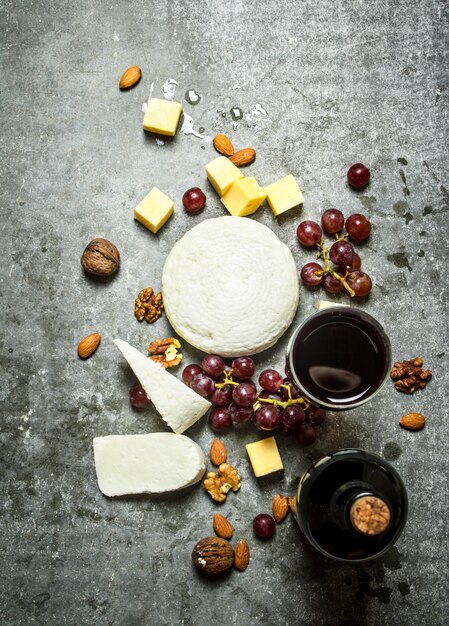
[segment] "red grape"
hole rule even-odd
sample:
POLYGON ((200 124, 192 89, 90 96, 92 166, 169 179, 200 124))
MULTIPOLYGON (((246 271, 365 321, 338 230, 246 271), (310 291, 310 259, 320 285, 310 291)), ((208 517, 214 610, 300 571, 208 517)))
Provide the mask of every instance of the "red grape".
POLYGON ((254 532, 259 538, 266 539, 270 538, 275 534, 276 526, 274 518, 268 514, 258 514, 253 520, 253 528, 254 532))
POLYGON ((217 377, 221 375, 224 370, 225 364, 223 360, 219 355, 211 354, 204 357, 201 364, 204 372, 208 375, 213 377, 217 377))
POLYGON ((232 395, 234 402, 240 406, 246 407, 254 404, 257 398, 257 390, 254 384, 244 382, 233 388, 232 395))
POLYGON ((204 209, 206 202, 206 197, 202 190, 198 187, 194 187, 187 190, 184 194, 182 199, 184 208, 187 212, 191 214, 195 214, 204 209))
POLYGON ((320 226, 315 221, 307 220, 300 223, 297 228, 297 237, 301 244, 307 247, 312 246, 319 242, 322 238, 322 231, 320 226))
POLYGON ((233 423, 230 414, 229 409, 221 407, 212 409, 210 413, 208 418, 208 422, 212 429, 216 431, 221 431, 226 430, 231 427, 233 423))
POLYGON ((203 397, 207 397, 213 393, 215 389, 215 384, 212 378, 203 374, 197 374, 193 379, 191 383, 191 388, 197 393, 203 397))
POLYGON ((204 373, 203 372, 200 366, 196 364, 190 364, 185 367, 183 371, 182 376, 183 382, 189 386, 190 386, 193 379, 196 375, 200 374, 204 373))
POLYGON ((360 271, 353 271, 347 278, 347 282, 350 287, 354 290, 355 296, 360 297, 365 296, 369 294, 372 288, 372 283, 371 279, 368 274, 360 271))
POLYGON ((283 377, 280 373, 275 370, 271 369, 267 369, 262 371, 259 377, 259 383, 262 388, 267 391, 272 392, 276 392, 280 390, 283 382, 283 377))
POLYGON ((244 407, 238 405, 232 402, 229 407, 229 410, 232 421, 236 423, 244 423, 250 420, 253 416, 253 411, 252 406, 244 407))
POLYGON ((306 445, 311 445, 315 442, 316 438, 316 433, 315 429, 311 426, 307 424, 302 424, 296 432, 296 436, 297 442, 301 445, 308 446, 306 445))
POLYGON ((283 382, 283 386, 281 387, 281 392, 283 399, 287 400, 291 397, 292 399, 296 399, 300 397, 300 393, 298 389, 297 389, 289 378, 284 378, 283 382), (288 386, 290 390, 290 396, 289 395, 288 391, 284 386, 288 386))
POLYGON ((282 422, 284 426, 287 431, 292 432, 296 430, 304 423, 305 417, 305 413, 302 407, 298 405, 293 404, 286 407, 283 411, 282 418, 282 422))
POLYGON ((325 211, 321 217, 321 221, 322 227, 325 232, 329 234, 333 234, 341 231, 344 225, 344 215, 340 210, 332 208, 325 211))
POLYGON ((224 406, 228 406, 231 401, 232 393, 231 387, 227 385, 226 387, 220 388, 216 387, 209 399, 211 403, 215 406, 223 407, 224 406))
POLYGON ((233 372, 238 379, 243 380, 249 379, 254 374, 255 370, 255 365, 253 360, 249 357, 239 357, 233 360, 232 365, 233 372))
POLYGON ((283 402, 283 397, 281 391, 279 392, 271 392, 264 390, 263 390, 259 393, 258 397, 264 399, 270 399, 275 400, 279 402, 283 402))
POLYGON ((141 384, 137 383, 129 389, 129 398, 131 405, 135 408, 145 408, 151 404, 151 402, 141 384))
POLYGON ((308 286, 315 286, 321 284, 323 280, 324 276, 323 270, 322 266, 315 262, 311 262, 304 265, 301 271, 301 279, 304 284, 308 286))
POLYGON ((348 171, 347 174, 348 181, 351 187, 355 189, 362 189, 368 185, 370 178, 370 170, 366 166, 361 163, 356 163, 351 166, 348 171))
POLYGON ((324 420, 326 416, 326 412, 322 409, 318 407, 310 406, 309 412, 310 414, 310 418, 313 425, 314 426, 321 424, 324 420))
POLYGON ((340 240, 335 242, 331 247, 329 251, 329 257, 332 262, 336 265, 343 266, 350 265, 351 263, 354 252, 353 246, 348 242, 344 240, 340 240))
POLYGON ((327 273, 324 278, 323 282, 323 286, 325 290, 329 293, 334 294, 341 292, 344 288, 342 283, 332 275, 329 273, 327 273))
POLYGON ((345 226, 348 233, 351 238, 357 241, 365 240, 370 235, 371 229, 371 222, 362 214, 356 213, 349 216, 346 221, 345 226))
POLYGON ((274 430, 279 427, 282 421, 282 414, 278 407, 270 404, 264 404, 255 412, 253 420, 257 427, 262 430, 274 430))

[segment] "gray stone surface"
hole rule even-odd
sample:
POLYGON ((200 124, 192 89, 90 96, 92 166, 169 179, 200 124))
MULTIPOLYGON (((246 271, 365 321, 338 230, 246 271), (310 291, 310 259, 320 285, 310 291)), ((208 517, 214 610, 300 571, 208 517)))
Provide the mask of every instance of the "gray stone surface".
MULTIPOLYGON (((155 2, 32 2, 0 0, 2 121, 0 143, 2 162, 1 383, 1 589, 0 622, 5 625, 177 624, 358 625, 446 624, 448 617, 447 448, 448 330, 447 323, 448 107, 448 3, 443 0, 316 1, 155 2), (139 288, 158 285, 164 258, 179 237, 200 220, 225 213, 204 175, 204 165, 215 156, 210 137, 223 130, 240 147, 255 146, 259 157, 247 171, 263 184, 290 173, 297 177, 305 196, 304 207, 276 221, 266 205, 253 218, 269 226, 290 246, 299 267, 312 256, 297 246, 294 229, 301 218, 316 218, 329 206, 368 214, 375 227, 362 251, 363 264, 376 283, 369 300, 353 304, 373 314, 384 324, 391 338, 395 359, 421 355, 436 376, 426 390, 411 397, 396 393, 389 382, 370 404, 350 412, 330 416, 314 446, 302 450, 289 440, 279 441, 286 474, 255 481, 243 445, 259 436, 250 426, 225 435, 230 457, 242 474, 242 489, 220 509, 233 520, 237 537, 248 536, 253 554, 249 570, 212 583, 198 578, 189 557, 195 541, 211 533, 211 516, 216 509, 200 487, 172 497, 104 499, 96 485, 91 442, 96 435, 158 431, 165 428, 154 410, 137 413, 129 407, 127 391, 134 378, 111 342, 118 335, 144 350, 150 339, 171 333, 165 318, 152 327, 135 322, 132 303, 139 288), (252 516, 269 508, 275 492, 293 493, 299 474, 320 454, 344 446, 359 446, 388 457, 404 478, 410 497, 409 523, 397 545, 380 561, 356 567, 330 563, 307 546, 291 518, 282 523, 274 539, 266 544, 252 537, 252 516), (142 106, 152 90, 158 97, 167 78, 177 79, 176 98, 192 87, 202 96, 198 106, 184 105, 196 131, 203 126, 205 140, 181 132, 162 146, 141 131, 142 106), (88 279, 78 261, 87 241, 101 235, 117 243, 123 261, 119 275, 105 284, 88 279), (132 208, 155 183, 176 200, 176 214, 156 238, 132 220, 132 208), (372 182, 364 193, 353 193, 345 184, 347 166, 360 159, 372 168, 372 182), (208 193, 208 208, 198 217, 188 217, 180 207, 183 191, 197 184, 208 193), (97 329, 103 334, 102 346, 91 360, 80 363, 75 352, 78 339, 97 329), (428 426, 420 433, 401 431, 398 417, 413 409, 428 415, 428 426), (117 90, 121 72, 132 63, 144 68, 141 83, 127 94, 117 90), (233 121, 231 108, 240 107, 244 119, 233 121)), ((272 352, 257 356, 257 367, 282 366, 289 331, 272 352)), ((309 315, 321 295, 303 290, 295 323, 309 315)), ((207 449, 214 436, 203 422, 187 433, 207 449)), ((186 363, 201 356, 185 345, 186 363)), ((261 294, 257 307, 278 294, 261 294)))

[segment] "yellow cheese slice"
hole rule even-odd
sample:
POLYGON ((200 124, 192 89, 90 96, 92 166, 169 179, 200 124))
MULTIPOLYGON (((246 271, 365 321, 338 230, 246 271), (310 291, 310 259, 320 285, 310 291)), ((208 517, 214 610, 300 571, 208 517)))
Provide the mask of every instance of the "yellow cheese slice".
POLYGON ((267 195, 267 201, 271 208, 275 216, 277 216, 288 210, 293 208, 303 203, 304 199, 301 191, 296 181, 292 175, 282 178, 268 186, 264 188, 267 195))
POLYGON ((143 128, 147 131, 173 137, 176 133, 179 121, 182 111, 182 106, 180 103, 156 98, 151 98, 148 103, 143 122, 143 128))
POLYGON ((236 180, 243 178, 243 174, 241 172, 227 157, 222 156, 215 159, 206 165, 206 174, 210 182, 218 194, 221 196, 227 191, 236 180))
POLYGON ((229 189, 223 196, 221 200, 224 205, 231 215, 243 217, 254 213, 259 207, 266 197, 265 191, 258 184, 255 178, 243 178, 234 182, 229 189))
POLYGON ((137 206, 134 210, 134 218, 141 223, 153 233, 156 234, 167 221, 172 214, 174 209, 174 204, 172 200, 157 187, 154 187, 137 206))
POLYGON ((276 471, 283 470, 284 468, 277 446, 276 441, 274 437, 269 437, 246 445, 246 449, 255 475, 257 477, 261 477, 276 471))

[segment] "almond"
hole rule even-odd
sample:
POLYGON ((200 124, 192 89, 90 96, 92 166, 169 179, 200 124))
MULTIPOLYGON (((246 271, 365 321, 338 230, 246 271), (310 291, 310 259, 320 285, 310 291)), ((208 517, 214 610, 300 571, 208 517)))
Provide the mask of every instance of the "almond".
POLYGON ((287 497, 281 495, 277 495, 273 497, 272 507, 273 515, 277 523, 282 522, 285 518, 287 514, 289 509, 287 497))
POLYGON ((132 66, 127 68, 123 74, 120 80, 119 84, 119 88, 123 90, 129 89, 139 82, 142 75, 141 69, 137 66, 132 66))
POLYGON ((92 355, 98 347, 100 343, 101 339, 100 333, 96 332, 85 337, 79 342, 78 347, 78 354, 80 358, 86 359, 92 355))
POLYGON ((246 540, 241 540, 237 542, 235 548, 234 563, 234 567, 240 571, 244 571, 247 567, 249 563, 250 557, 250 553, 249 546, 246 540))
POLYGON ((289 496, 288 499, 288 505, 291 511, 294 515, 296 515, 297 505, 296 497, 294 496, 289 496))
POLYGON ((233 145, 227 136, 221 134, 217 134, 213 140, 213 145, 217 151, 225 156, 229 157, 234 154, 234 149, 233 145))
POLYGON ((232 163, 238 167, 244 166, 249 164, 255 159, 256 153, 254 149, 250 148, 244 148, 234 153, 229 159, 232 163))
POLYGON ((409 430, 418 430, 422 429, 425 425, 425 417, 422 413, 413 412, 405 415, 400 418, 399 422, 401 426, 409 430))
POLYGON ((233 526, 226 517, 218 513, 215 513, 213 519, 213 527, 216 534, 220 537, 224 539, 230 539, 233 534, 233 526))
POLYGON ((215 439, 212 443, 210 450, 210 459, 213 464, 217 466, 221 465, 221 464, 226 462, 227 456, 227 452, 225 447, 223 443, 219 440, 215 439))

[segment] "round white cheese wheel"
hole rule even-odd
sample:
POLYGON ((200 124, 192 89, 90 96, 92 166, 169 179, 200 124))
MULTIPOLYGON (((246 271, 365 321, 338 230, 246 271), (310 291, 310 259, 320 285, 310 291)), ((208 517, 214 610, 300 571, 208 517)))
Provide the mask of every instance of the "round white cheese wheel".
POLYGON ((214 353, 224 356, 251 355, 262 351, 273 345, 290 325, 297 309, 299 296, 298 276, 291 252, 270 229, 249 218, 227 216, 203 221, 189 231, 174 245, 165 262, 162 278, 162 289, 166 314, 175 331, 193 346, 207 353, 214 353))

